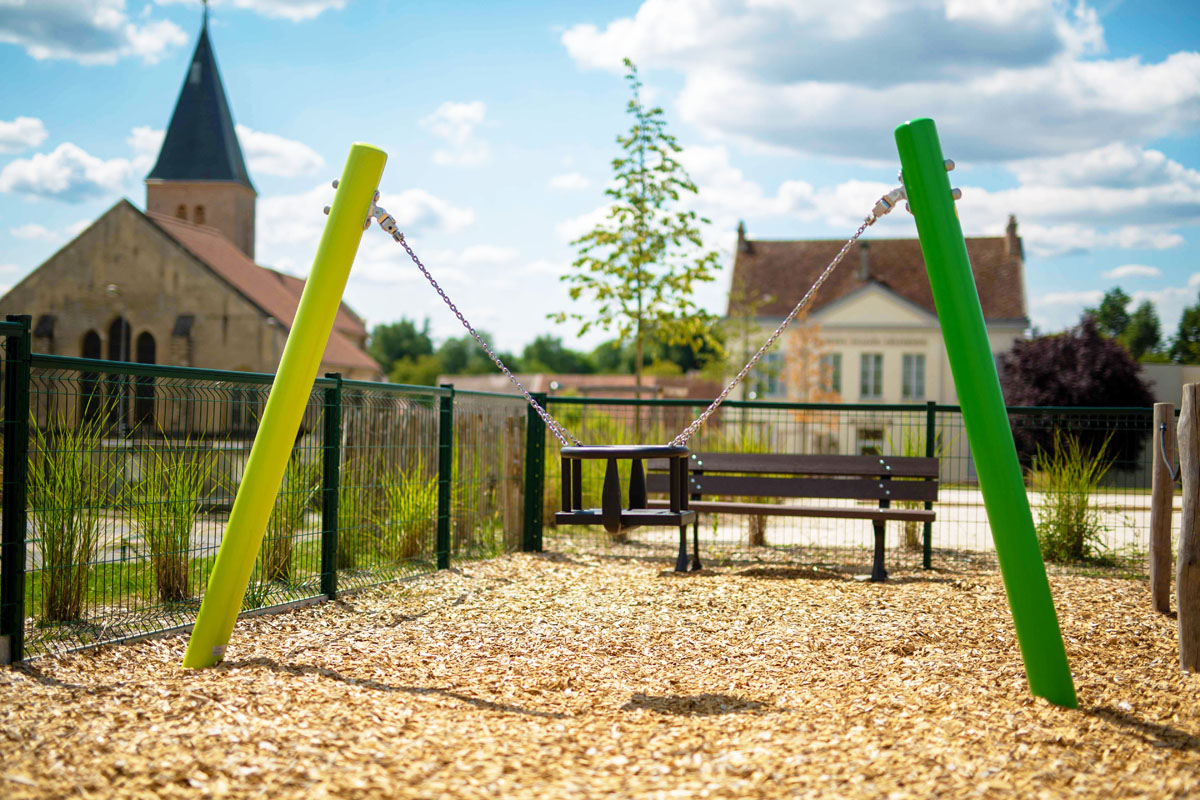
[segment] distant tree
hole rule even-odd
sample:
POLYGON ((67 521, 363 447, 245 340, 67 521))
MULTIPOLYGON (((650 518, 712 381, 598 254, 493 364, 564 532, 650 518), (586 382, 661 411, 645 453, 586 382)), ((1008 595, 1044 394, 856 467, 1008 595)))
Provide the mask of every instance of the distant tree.
POLYGON ((1161 326, 1155 309, 1151 301, 1147 300, 1140 304, 1129 318, 1127 325, 1119 338, 1120 342, 1126 346, 1135 360, 1140 360, 1146 355, 1158 351, 1161 347, 1161 326))
POLYGON ((1107 291, 1097 308, 1086 308, 1083 313, 1094 318, 1096 326, 1101 333, 1110 338, 1118 338, 1123 334, 1131 319, 1126 309, 1132 299, 1117 286, 1107 291))
POLYGON ((590 357, 596 368, 596 372, 610 374, 628 374, 633 372, 632 351, 622 346, 620 340, 614 339, 600 344, 591 352, 590 357))
POLYGON ((439 375, 446 373, 439 358, 431 353, 413 358, 403 358, 395 361, 389 374, 389 380, 394 383, 410 385, 437 385, 439 375))
MULTIPOLYGON (((1006 403, 1011 406, 1103 407, 1152 407, 1153 397, 1137 363, 1123 346, 1102 334, 1094 317, 1086 313, 1079 325, 1069 331, 1016 342, 1011 350, 1000 357, 1002 387, 1006 403)), ((1013 416, 1014 435, 1020 456, 1026 463, 1036 455, 1039 446, 1047 452, 1052 452, 1055 429, 1075 436, 1089 452, 1098 453, 1103 442, 1112 435, 1107 450, 1118 462, 1135 463, 1149 428, 1149 422, 1117 418, 1120 426, 1114 430, 1112 419, 1081 418, 1073 413, 1060 416, 1035 417, 1013 416)))
MULTIPOLYGON (((443 374, 485 374, 496 371, 496 367, 472 336, 468 334, 461 337, 447 339, 436 349, 436 354, 441 364, 443 374)), ((494 351, 509 369, 515 372, 520 368, 518 360, 513 354, 501 351, 494 351)), ((480 337, 491 346, 493 339, 486 331, 476 330, 480 337)))
POLYGON ((537 337, 524 348, 521 357, 524 372, 546 372, 564 374, 582 374, 594 372, 594 365, 588 354, 579 352, 566 347, 560 338, 545 334, 537 337))
POLYGON ((606 194, 613 200, 605 220, 571 243, 579 250, 572 269, 561 279, 570 284, 569 295, 572 300, 589 299, 597 305, 593 312, 561 312, 550 316, 560 323, 570 319, 580 322, 580 336, 594 326, 614 332, 622 343, 631 339, 634 345, 633 371, 640 386, 648 341, 653 340, 698 345, 709 333, 709 315, 693 302, 695 285, 714 280, 718 253, 705 249, 697 223, 708 222, 693 211, 678 209, 680 197, 699 193, 677 157, 682 149, 667 131, 662 108, 645 106, 640 95, 642 85, 635 65, 626 58, 627 79, 632 95, 626 110, 634 118, 629 134, 616 137, 624 153, 612 161, 614 179, 606 194))
POLYGON ((413 321, 403 318, 393 323, 375 325, 370 334, 367 348, 370 355, 378 362, 385 373, 391 373, 393 362, 403 358, 416 359, 422 356, 430 355, 434 352, 433 343, 429 333, 429 321, 427 317, 419 330, 413 321))
POLYGON ((1176 334, 1171 344, 1170 353, 1172 360, 1178 363, 1191 364, 1200 363, 1200 301, 1193 305, 1185 308, 1181 317, 1176 334))

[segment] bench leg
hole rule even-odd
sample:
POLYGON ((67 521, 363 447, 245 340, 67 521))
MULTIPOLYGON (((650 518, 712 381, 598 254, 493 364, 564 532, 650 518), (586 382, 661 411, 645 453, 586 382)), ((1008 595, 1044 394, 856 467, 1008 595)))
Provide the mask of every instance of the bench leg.
POLYGON ((691 568, 692 571, 699 571, 703 569, 699 553, 699 540, 698 536, 699 520, 698 514, 693 529, 693 537, 694 553, 691 568))
POLYGON ((680 525, 680 546, 674 571, 679 572, 688 572, 687 538, 687 530, 686 525, 680 525))
POLYGON ((871 577, 871 582, 884 582, 887 578, 887 572, 884 567, 885 533, 885 521, 873 521, 875 543, 874 548, 874 559, 871 577))

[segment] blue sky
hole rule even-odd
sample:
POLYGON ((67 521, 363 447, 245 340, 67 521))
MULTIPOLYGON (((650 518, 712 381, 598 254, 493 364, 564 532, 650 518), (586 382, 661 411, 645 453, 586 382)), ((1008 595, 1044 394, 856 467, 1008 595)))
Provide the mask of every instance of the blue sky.
MULTIPOLYGON (((404 3, 382 0, 212 0, 210 33, 259 199, 257 261, 303 276, 307 271, 336 177, 352 141, 369 141, 390 153, 379 202, 396 215, 410 242, 467 316, 510 350, 548 331, 577 346, 596 344, 602 334, 578 341, 573 327, 549 322, 545 314, 572 307, 559 280, 575 256, 568 242, 600 219, 617 134, 628 128, 620 58, 637 60, 652 101, 661 104, 701 193, 693 205, 712 220, 705 238, 722 256, 723 274, 697 298, 716 314, 724 309, 737 221, 744 218, 750 238, 845 238, 897 176, 892 128, 917 115, 934 117, 964 196, 958 209, 968 235, 999 235, 1012 212, 1025 239, 1027 295, 1031 319, 1042 330, 1063 329, 1113 285, 1156 304, 1167 334, 1200 287, 1200 2, 1065 3, 1048 0, 664 0, 542 3, 490 2, 404 3)), ((0 285, 11 286, 123 196, 144 207, 143 180, 153 162, 199 32, 202 7, 191 0, 0 0, 0 285)), ((458 324, 391 240, 377 230, 367 233, 345 296, 370 323, 429 318, 436 336, 459 335, 458 324)), ((900 212, 873 228, 867 236, 914 236, 912 221, 900 212)))

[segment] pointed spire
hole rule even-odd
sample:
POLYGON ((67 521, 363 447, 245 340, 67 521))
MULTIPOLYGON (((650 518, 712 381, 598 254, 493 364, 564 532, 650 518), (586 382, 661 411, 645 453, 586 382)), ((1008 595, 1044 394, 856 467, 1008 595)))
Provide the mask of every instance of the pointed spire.
POLYGON ((239 183, 253 189, 235 131, 234 124, 207 30, 208 5, 205 1, 202 29, 161 148, 157 162, 146 181, 215 181, 239 183))

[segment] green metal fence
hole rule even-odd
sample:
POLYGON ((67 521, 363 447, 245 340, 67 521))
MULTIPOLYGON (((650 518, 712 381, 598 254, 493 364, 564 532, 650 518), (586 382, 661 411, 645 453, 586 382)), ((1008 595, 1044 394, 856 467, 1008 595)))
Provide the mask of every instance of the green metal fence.
MULTIPOLYGON (((195 619, 273 376, 29 354, 29 318, 12 317, 1 323, 3 379, 3 516, 0 543, 0 662, 188 627, 195 619)), ((555 528, 560 459, 541 419, 517 396, 350 381, 331 374, 316 380, 244 603, 246 612, 308 602, 514 550, 589 548, 609 553, 613 541, 599 528, 555 528)), ((992 562, 991 537, 959 408, 939 405, 792 404, 730 401, 688 443, 696 451, 935 455, 941 460, 941 488, 933 525, 888 525, 890 566, 937 566, 958 559, 992 562)), ((1100 456, 1108 471, 1090 501, 1098 532, 1090 557, 1141 572, 1148 543, 1149 489, 1154 446, 1151 409, 1010 409, 1008 416, 1025 461, 1069 435, 1100 456)), ((872 542, 869 523, 854 520, 706 515, 700 528, 707 559, 746 551, 869 568, 872 542)), ((696 400, 636 400, 537 396, 585 444, 664 443, 683 429, 707 404, 696 400)), ((677 531, 642 528, 620 545, 654 557, 671 550, 677 531)), ((1056 492, 1030 477, 1029 494, 1036 520, 1055 507, 1056 492)), ((598 506, 600 462, 585 462, 585 492, 598 506)))
MULTIPOLYGON (((5 355, 4 524, 1 635, 12 660, 186 627, 195 620, 273 376, 28 354, 28 322, 0 323, 0 334, 9 337, 5 355)), ((329 374, 315 382, 243 605, 246 612, 306 602, 520 548, 523 535, 526 410, 517 397, 350 381, 329 374)))
MULTIPOLYGON (((912 567, 933 566, 953 558, 995 563, 992 540, 959 407, 944 405, 801 404, 727 401, 688 444, 693 451, 930 455, 941 459, 941 482, 936 521, 930 525, 890 523, 888 527, 889 564, 912 567)), ((1151 466, 1157 452, 1151 438, 1152 408, 1009 408, 1010 423, 1028 469, 1036 452, 1053 453, 1055 430, 1063 443, 1073 436, 1092 454, 1104 447, 1100 460, 1109 467, 1090 503, 1096 514, 1097 532, 1088 552, 1092 562, 1114 564, 1141 572, 1148 543, 1151 466)), ((784 551, 813 562, 846 564, 869 569, 873 541, 869 521, 756 516, 702 515, 700 528, 701 542, 712 553, 743 551, 763 543, 755 552, 784 551)), ((703 410, 707 401, 659 399, 651 400, 550 397, 549 410, 586 444, 630 443, 651 444, 667 442, 703 410)), ((614 543, 602 528, 546 528, 547 548, 596 547, 614 543)), ((559 465, 556 441, 546 443, 543 521, 548 527, 558 504, 559 465)), ((1043 519, 1055 508, 1056 492, 1044 490, 1031 469, 1028 473, 1029 497, 1036 519, 1043 519)), ((602 476, 600 461, 584 463, 585 495, 598 507, 602 476)), ((642 529, 632 533, 634 543, 671 545, 678 533, 673 529, 642 529)))

